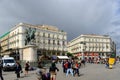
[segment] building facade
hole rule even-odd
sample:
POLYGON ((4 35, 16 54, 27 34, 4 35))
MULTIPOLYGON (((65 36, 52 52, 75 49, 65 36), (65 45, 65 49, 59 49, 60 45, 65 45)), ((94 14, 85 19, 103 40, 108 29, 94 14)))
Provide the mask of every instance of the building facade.
POLYGON ((111 53, 115 53, 116 55, 116 45, 112 39, 107 35, 97 35, 91 34, 93 35, 81 35, 78 37, 74 39, 69 42, 68 41, 67 49, 68 47, 68 52, 75 54, 73 55, 78 57, 81 58, 89 58, 96 57, 107 58, 111 53))
MULTIPOLYGON (((37 55, 32 55, 33 53, 38 55, 37 56, 37 58, 41 55, 43 54, 46 55, 50 56, 55 55, 64 55, 67 50, 67 33, 53 26, 43 25, 34 25, 23 23, 19 23, 8 32, 1 36, 0 39, 2 50, 1 48, 1 53, 2 57, 3 55, 7 55, 14 56, 16 59, 21 60, 26 60, 28 54, 27 53, 29 53, 31 52, 29 51, 32 51, 31 56, 32 57, 33 57, 37 55), (36 50, 36 52, 33 51, 36 50), (26 54, 25 53, 26 51, 26 54)), ((29 54, 29 58, 30 56, 30 54, 29 54)))

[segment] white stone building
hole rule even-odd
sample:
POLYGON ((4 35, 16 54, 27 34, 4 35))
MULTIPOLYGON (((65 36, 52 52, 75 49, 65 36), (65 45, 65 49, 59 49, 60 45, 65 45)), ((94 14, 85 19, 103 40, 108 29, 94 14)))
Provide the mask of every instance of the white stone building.
POLYGON ((96 35, 93 34, 89 35, 81 35, 78 37, 74 39, 69 42, 68 41, 67 49, 68 47, 68 52, 75 54, 73 55, 78 57, 80 58, 84 58, 95 57, 99 57, 104 58, 108 57, 109 54, 114 53, 116 54, 116 45, 111 38, 107 35, 96 35))
POLYGON ((2 57, 4 55, 8 55, 13 56, 17 59, 19 60, 36 61, 41 54, 50 55, 48 56, 57 55, 64 55, 67 50, 67 33, 53 26, 43 25, 33 25, 24 23, 20 23, 18 24, 14 27, 11 30, 0 37, 1 46, 2 48, 1 53, 2 57))

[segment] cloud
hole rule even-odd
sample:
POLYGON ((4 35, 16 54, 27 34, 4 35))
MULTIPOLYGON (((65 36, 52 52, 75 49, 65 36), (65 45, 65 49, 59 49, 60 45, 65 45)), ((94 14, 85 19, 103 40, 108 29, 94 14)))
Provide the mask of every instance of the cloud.
MULTIPOLYGON (((1 23, 0 26, 3 26, 9 29, 14 25, 20 22, 25 22, 33 24, 44 24, 53 25, 58 27, 61 29, 62 29, 68 33, 68 39, 70 40, 77 36, 81 34, 94 33, 102 33, 106 31, 106 30, 110 28, 110 21, 113 15, 113 0, 38 0, 34 1, 26 0, 15 0, 11 1, 5 0, 0 3, 0 13, 1 17, 0 22, 1 23)), ((1 28, 1 32, 4 33, 6 30, 7 29, 1 28)))
MULTIPOLYGON (((80 35, 81 34, 109 34, 114 39, 116 43, 120 43, 119 39, 118 41, 120 26, 120 0, 35 0, 37 1, 31 0, 11 0, 13 1, 5 0, 0 0, 0 35, 10 30, 16 24, 20 22, 24 22, 32 24, 46 24, 56 26, 60 29, 61 29, 67 32, 68 40, 70 40, 80 35)), ((120 48, 119 46, 116 47, 120 48)))
POLYGON ((5 0, 0 0, 0 35, 1 35, 10 30, 16 24, 20 22, 23 22, 31 24, 46 24, 56 26, 60 29, 61 29, 67 32, 68 40, 75 38, 81 34, 109 34, 115 41, 117 45, 117 48, 120 48, 120 46, 118 45, 120 42, 118 38, 120 37, 120 0, 34 0, 11 0, 13 1, 5 0))
POLYGON ((113 16, 111 20, 110 27, 106 33, 107 34, 109 34, 115 42, 116 43, 117 53, 119 56, 120 54, 120 44, 119 46, 120 42, 119 39, 120 41, 120 0, 114 0, 113 7, 113 16))

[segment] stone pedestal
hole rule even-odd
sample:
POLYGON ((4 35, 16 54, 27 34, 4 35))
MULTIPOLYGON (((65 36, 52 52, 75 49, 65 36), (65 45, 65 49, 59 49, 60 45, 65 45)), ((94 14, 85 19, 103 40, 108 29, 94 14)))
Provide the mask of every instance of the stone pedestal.
POLYGON ((23 60, 23 49, 19 49, 19 52, 20 60, 23 60))
POLYGON ((37 46, 33 45, 27 45, 27 46, 23 48, 23 56, 22 54, 23 58, 22 60, 32 62, 36 62, 37 60, 37 46))

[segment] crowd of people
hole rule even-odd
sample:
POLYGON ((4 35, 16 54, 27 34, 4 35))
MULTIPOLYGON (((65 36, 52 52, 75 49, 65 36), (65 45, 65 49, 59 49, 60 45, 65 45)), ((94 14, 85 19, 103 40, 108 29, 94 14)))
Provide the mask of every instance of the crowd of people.
MULTIPOLYGON (((67 78, 68 74, 69 75, 76 77, 74 76, 80 76, 80 74, 79 70, 81 67, 85 67, 85 63, 87 62, 88 63, 96 63, 97 60, 93 59, 85 60, 87 59, 81 60, 83 59, 70 59, 66 60, 60 60, 60 62, 62 66, 61 66, 63 70, 63 72, 67 78)), ((39 70, 37 72, 37 76, 38 80, 56 80, 57 71, 59 71, 59 70, 56 65, 56 61, 54 60, 53 60, 50 67, 49 66, 49 71, 47 72, 46 68, 39 68, 39 70)), ((23 73, 23 71, 24 71, 24 74, 26 76, 27 76, 29 71, 30 65, 30 63, 28 62, 25 63, 24 70, 23 69, 22 68, 21 64, 20 63, 16 61, 15 73, 17 78, 20 78, 20 74, 23 73)), ((107 66, 105 67, 108 67, 108 60, 106 59, 99 59, 99 63, 103 63, 107 66)), ((4 80, 4 77, 2 75, 2 62, 0 62, 0 76, 1 80, 4 80)))
POLYGON ((62 64, 63 72, 64 74, 65 72, 67 77, 69 73, 73 76, 77 76, 75 75, 80 76, 79 71, 80 68, 82 64, 85 66, 85 61, 83 60, 80 61, 76 60, 64 60, 62 64))
MULTIPOLYGON (((66 77, 70 74, 73 76, 80 76, 79 71, 80 67, 83 66, 84 68, 85 64, 85 60, 80 60, 82 61, 78 60, 64 60, 62 61, 62 65, 63 73, 67 74, 66 75, 66 77)), ((44 70, 43 68, 38 70, 37 73, 38 77, 37 75, 38 79, 39 80, 56 80, 57 71, 59 71, 59 70, 56 65, 56 63, 53 59, 53 63, 52 61, 50 68, 49 66, 49 70, 47 73, 46 68, 44 70)))
MULTIPOLYGON (((58 62, 63 66, 61 66, 63 70, 63 72, 67 78, 68 75, 70 75, 74 77, 78 76, 79 77, 80 76, 80 72, 79 71, 81 70, 78 70, 82 67, 86 67, 85 66, 86 63, 97 64, 105 64, 105 67, 108 67, 108 59, 99 59, 101 58, 97 59, 93 58, 89 59, 88 60, 86 59, 82 59, 84 60, 80 59, 75 59, 61 60, 58 62)), ((56 63, 53 59, 53 63, 52 61, 50 68, 49 66, 49 70, 47 73, 45 68, 43 71, 40 71, 40 75, 37 76, 39 76, 38 79, 39 80, 56 80, 56 75, 58 70, 59 71, 58 67, 57 69, 55 62, 56 63)))
POLYGON ((57 72, 55 71, 59 71, 59 70, 56 65, 56 62, 53 60, 50 67, 49 68, 49 72, 46 71, 46 68, 42 68, 42 71, 40 68, 37 72, 37 76, 38 80, 56 80, 56 79, 57 72))

